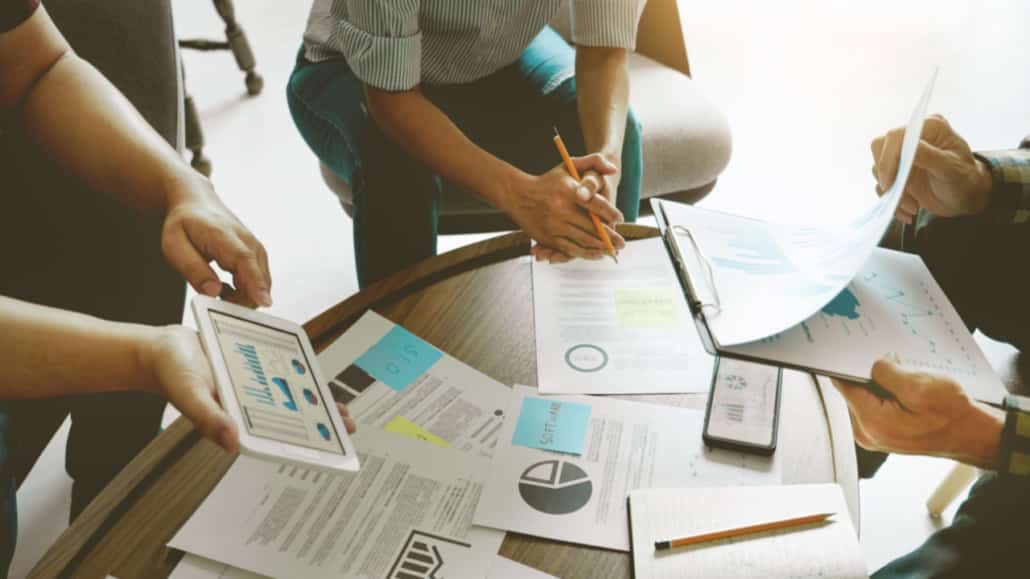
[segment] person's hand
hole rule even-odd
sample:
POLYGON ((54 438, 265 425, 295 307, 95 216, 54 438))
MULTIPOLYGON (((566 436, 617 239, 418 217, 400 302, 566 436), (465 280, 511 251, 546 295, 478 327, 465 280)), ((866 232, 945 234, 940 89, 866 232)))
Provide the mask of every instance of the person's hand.
MULTIPOLYGON (((599 259, 605 255, 604 243, 598 236, 587 210, 599 216, 616 250, 624 247, 625 241, 614 229, 614 225, 624 219, 621 212, 602 195, 598 195, 575 181, 561 164, 541 176, 533 176, 522 182, 506 196, 500 208, 511 216, 513 220, 539 244, 533 253, 540 259, 544 249, 550 250, 545 253, 556 261, 565 261, 569 258, 599 259)), ((593 171, 601 175, 613 174, 618 170, 600 155, 595 154, 572 159, 580 174, 593 171)))
POLYGON ((835 380, 834 384, 848 402, 856 443, 869 450, 907 454, 918 454, 946 457, 989 469, 998 453, 1002 422, 992 409, 973 403, 953 380, 927 373, 909 372, 890 360, 883 359, 872 365, 872 381, 894 396, 894 401, 880 398, 861 385, 835 380))
POLYGON ((161 247, 168 262, 181 273, 198 293, 213 297, 219 296, 222 290, 222 283, 209 263, 213 260, 224 270, 232 273, 236 290, 227 300, 251 307, 271 305, 271 280, 267 254, 263 246, 256 238, 220 200, 207 179, 197 174, 175 184, 169 194, 162 234, 161 247))
POLYGON ((182 326, 168 326, 154 329, 154 334, 144 348, 142 357, 145 370, 151 378, 152 390, 165 398, 193 423, 198 431, 230 453, 237 451, 239 443, 237 427, 231 418, 220 406, 209 362, 195 331, 182 326))
MULTIPOLYGON (((167 326, 152 329, 149 339, 145 341, 140 356, 150 389, 165 398, 193 423, 198 431, 230 453, 238 451, 239 442, 238 428, 221 406, 208 359, 196 332, 183 326, 167 326)), ((348 433, 354 433, 357 427, 344 404, 336 403, 348 433)))
MULTIPOLYGON (((990 168, 974 156, 967 142, 956 133, 947 121, 940 115, 932 115, 926 120, 903 197, 895 217, 905 223, 912 223, 919 209, 924 209, 935 215, 946 217, 972 215, 982 212, 990 203, 992 184, 990 168)), ((897 128, 874 140, 871 145, 874 162, 873 173, 877 180, 877 191, 881 196, 889 189, 897 176, 900 153, 904 136, 904 128, 897 128)))
MULTIPOLYGON (((589 170, 581 174, 580 184, 591 195, 602 195, 610 203, 614 205, 621 173, 618 169, 618 163, 610 157, 605 158, 612 165, 616 167, 616 171, 606 174, 593 170, 589 170)), ((531 255, 539 261, 548 261, 552 263, 562 263, 570 261, 572 258, 558 250, 544 245, 536 244, 531 250, 531 255)))

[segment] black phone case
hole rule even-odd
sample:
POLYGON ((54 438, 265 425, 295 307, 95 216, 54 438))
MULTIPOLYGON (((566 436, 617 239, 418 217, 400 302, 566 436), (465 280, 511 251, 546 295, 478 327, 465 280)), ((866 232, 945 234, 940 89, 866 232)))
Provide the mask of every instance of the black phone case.
POLYGON ((766 456, 772 455, 775 451, 778 437, 778 423, 780 412, 780 406, 783 372, 783 368, 777 368, 777 372, 775 406, 773 422, 773 431, 771 441, 768 446, 759 445, 728 439, 708 435, 709 422, 712 406, 713 394, 715 390, 721 364, 721 357, 716 356, 712 379, 712 387, 709 392, 703 428, 703 440, 706 445, 716 448, 722 448, 766 456))

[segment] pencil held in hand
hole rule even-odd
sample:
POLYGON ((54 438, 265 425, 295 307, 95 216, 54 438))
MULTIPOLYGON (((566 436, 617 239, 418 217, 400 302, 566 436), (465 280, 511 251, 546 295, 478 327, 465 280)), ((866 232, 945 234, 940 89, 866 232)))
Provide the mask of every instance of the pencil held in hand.
MULTIPOLYGON (((578 183, 582 180, 556 127, 553 140, 562 158, 564 164, 568 172, 578 183)), ((604 228, 599 218, 592 212, 588 212, 599 236, 603 242, 608 253, 617 264, 618 262, 616 251, 607 232, 604 228)))
POLYGON ((676 539, 655 542, 655 550, 666 550, 689 545, 773 530, 822 522, 836 513, 824 513, 758 524, 732 529, 717 531, 676 539))

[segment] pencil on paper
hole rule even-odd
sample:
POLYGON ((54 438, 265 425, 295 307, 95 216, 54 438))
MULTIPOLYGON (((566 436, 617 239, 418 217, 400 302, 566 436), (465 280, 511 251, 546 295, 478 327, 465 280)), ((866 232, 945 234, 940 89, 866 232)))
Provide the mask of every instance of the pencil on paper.
MULTIPOLYGON (((577 182, 582 181, 579 174, 556 127, 554 128, 555 134, 553 140, 561 156, 567 171, 577 182)), ((603 242, 608 253, 617 264, 618 262, 617 255, 609 235, 602 225, 599 218, 592 212, 588 211, 595 228, 603 242)))
POLYGON ((823 513, 746 526, 737 528, 711 532, 687 537, 655 542, 655 550, 666 550, 689 545, 745 535, 821 522, 834 515, 836 513, 823 513))

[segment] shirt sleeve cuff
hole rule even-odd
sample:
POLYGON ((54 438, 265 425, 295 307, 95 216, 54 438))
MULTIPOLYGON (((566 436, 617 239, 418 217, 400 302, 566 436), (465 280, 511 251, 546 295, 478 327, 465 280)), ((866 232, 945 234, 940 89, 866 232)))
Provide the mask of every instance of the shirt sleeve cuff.
POLYGON ((412 89, 421 82, 421 33, 400 37, 386 37, 374 35, 360 29, 348 22, 341 20, 338 24, 338 32, 335 36, 336 49, 343 54, 349 66, 357 78, 370 86, 387 91, 403 91, 412 89))
POLYGON ((1004 474, 1025 477, 1030 477, 1030 399, 1021 396, 1009 395, 1004 402, 1007 413, 1002 435, 998 459, 995 465, 995 470, 1000 474, 1004 474))
POLYGON ((586 46, 619 48, 635 50, 637 29, 644 4, 638 0, 573 0, 571 5, 572 13, 572 34, 575 45, 586 46))
POLYGON ((991 203, 983 215, 990 220, 1003 223, 1025 223, 1030 221, 1030 150, 1021 150, 980 152, 975 155, 988 164, 992 174, 993 186, 991 203))

